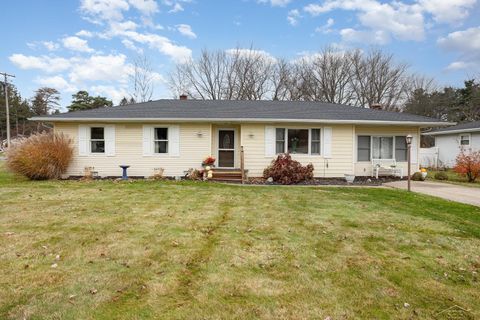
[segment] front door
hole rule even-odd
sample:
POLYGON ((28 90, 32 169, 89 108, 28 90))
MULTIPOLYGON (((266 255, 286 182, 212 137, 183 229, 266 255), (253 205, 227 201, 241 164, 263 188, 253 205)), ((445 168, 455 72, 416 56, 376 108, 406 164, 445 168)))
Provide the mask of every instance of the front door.
POLYGON ((235 164, 235 129, 218 129, 218 167, 223 168, 233 168, 235 164))

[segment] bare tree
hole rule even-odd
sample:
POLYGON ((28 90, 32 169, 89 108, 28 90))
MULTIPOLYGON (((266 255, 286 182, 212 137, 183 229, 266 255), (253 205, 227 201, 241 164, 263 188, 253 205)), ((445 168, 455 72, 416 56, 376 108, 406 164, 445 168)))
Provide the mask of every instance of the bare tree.
POLYGON ((380 104, 384 110, 398 110, 399 106, 405 99, 406 92, 408 88, 408 78, 407 74, 408 66, 405 64, 396 64, 393 59, 392 55, 385 54, 378 50, 373 50, 366 54, 364 54, 357 49, 351 56, 353 74, 352 81, 352 87, 355 93, 355 106, 365 107, 380 104))
POLYGON ((133 91, 131 95, 136 102, 145 102, 151 100, 153 93, 154 72, 150 60, 144 55, 137 57, 134 61, 134 73, 130 76, 133 86, 133 91))
POLYGON ((433 82, 419 76, 408 74, 408 65, 394 62, 393 56, 378 50, 372 50, 366 53, 359 50, 339 51, 329 47, 317 53, 291 62, 274 58, 262 51, 252 49, 236 49, 224 51, 211 51, 203 50, 200 58, 177 65, 171 74, 169 84, 175 95, 186 94, 198 99, 255 100, 265 99, 318 101, 367 107, 377 104, 388 110, 400 110, 412 88, 433 86, 433 82))
POLYGON ((264 99, 271 90, 271 76, 275 60, 258 51, 251 49, 235 49, 227 51, 217 51, 211 52, 204 49, 197 60, 191 60, 181 64, 178 64, 170 75, 169 83, 172 90, 176 94, 186 94, 195 98, 202 99, 253 100, 264 99))

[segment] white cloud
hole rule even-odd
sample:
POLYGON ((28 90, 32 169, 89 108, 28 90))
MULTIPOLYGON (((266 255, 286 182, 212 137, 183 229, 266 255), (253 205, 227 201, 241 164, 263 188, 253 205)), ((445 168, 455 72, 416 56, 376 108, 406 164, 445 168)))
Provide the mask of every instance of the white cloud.
POLYGON ((59 57, 41 56, 28 56, 21 54, 14 54, 9 57, 9 59, 12 63, 18 67, 25 70, 30 69, 38 69, 44 71, 48 73, 54 73, 64 71, 68 69, 71 65, 69 60, 64 58, 59 57))
POLYGON ((451 0, 447 1, 431 0, 418 0, 418 2, 404 2, 400 1, 384 2, 377 0, 327 0, 320 4, 314 3, 309 4, 302 9, 314 17, 315 16, 337 10, 353 11, 357 13, 357 17, 362 26, 368 30, 361 30, 362 33, 367 31, 376 33, 377 42, 383 42, 387 35, 402 40, 407 40, 420 41, 425 39, 426 19, 431 16, 435 22, 450 23, 458 23, 465 19, 468 15, 470 10, 476 2, 476 0, 451 0))
POLYGON ((139 54, 143 54, 144 50, 142 48, 138 47, 131 41, 127 39, 123 39, 122 42, 123 45, 127 48, 134 51, 139 54))
POLYGON ((102 35, 108 38, 109 38, 113 36, 122 35, 127 31, 130 31, 135 30, 138 26, 135 22, 128 20, 129 21, 117 22, 111 22, 109 25, 109 30, 104 34, 102 35))
POLYGON ((480 27, 473 27, 468 29, 461 31, 452 32, 445 37, 438 38, 438 44, 442 47, 447 49, 452 50, 458 51, 459 50, 467 52, 476 52, 480 51, 480 27))
POLYGON ((130 96, 125 86, 102 85, 98 85, 90 87, 91 95, 96 95, 105 96, 111 100, 114 104, 114 105, 118 104, 123 97, 125 97, 129 98, 130 96))
POLYGON ((450 33, 446 36, 438 39, 437 44, 443 49, 457 53, 460 59, 450 64, 447 68, 449 70, 470 69, 470 71, 475 72, 480 71, 480 26, 466 29, 466 30, 457 31, 450 33))
POLYGON ((291 0, 258 0, 259 3, 270 3, 271 6, 278 6, 283 7, 287 5, 287 4, 291 2, 291 0))
POLYGON ((468 63, 464 61, 456 61, 451 63, 445 68, 445 69, 449 71, 465 70, 476 66, 472 63, 468 63))
POLYGON ((333 18, 329 18, 326 23, 322 26, 315 29, 315 32, 322 33, 326 34, 332 32, 332 30, 331 28, 334 24, 334 20, 333 18))
POLYGON ((126 56, 122 54, 111 54, 109 55, 92 55, 91 57, 84 59, 71 58, 75 61, 73 62, 69 74, 69 79, 74 83, 100 81, 110 81, 126 83, 129 75, 133 72, 132 66, 126 63, 126 56))
POLYGON ((52 41, 43 41, 42 44, 47 50, 52 51, 58 50, 60 46, 59 45, 59 44, 52 41))
POLYGON ((290 25, 295 26, 298 24, 298 21, 301 16, 300 12, 298 9, 294 9, 289 11, 287 17, 287 21, 288 21, 290 25))
POLYGON ((74 35, 81 37, 85 37, 89 38, 93 36, 93 33, 89 31, 85 30, 82 30, 78 32, 74 35))
POLYGON ((241 48, 237 48, 233 49, 228 49, 224 51, 228 54, 233 55, 238 54, 239 56, 248 57, 253 57, 258 56, 263 57, 270 61, 271 62, 275 62, 276 58, 272 55, 266 51, 262 50, 249 49, 241 48))
POLYGON ((87 15, 89 20, 95 23, 99 24, 103 21, 121 21, 124 17, 124 12, 129 10, 132 7, 138 10, 143 15, 149 16, 159 11, 157 2, 154 0, 81 0, 81 4, 80 9, 83 14, 87 15))
POLYGON ((179 12, 184 11, 184 10, 183 6, 179 3, 175 3, 172 7, 172 8, 170 11, 169 9, 169 13, 175 13, 179 12))
POLYGON ((123 20, 123 11, 129 10, 129 3, 125 0, 81 0, 81 4, 80 8, 82 12, 91 16, 99 20, 123 20))
POLYGON ((424 39, 424 19, 421 11, 421 7, 417 5, 406 5, 401 2, 381 3, 375 0, 328 0, 321 5, 317 4, 310 4, 303 8, 304 10, 314 16, 329 12, 337 9, 358 12, 358 18, 362 25, 376 32, 381 31, 392 35, 401 40, 410 40, 419 41, 424 39))
POLYGON ((370 31, 363 31, 355 30, 351 28, 346 28, 339 31, 343 41, 350 43, 378 44, 384 44, 388 43, 389 39, 388 35, 383 31, 379 30, 374 32, 370 31))
POLYGON ((64 47, 72 51, 85 52, 89 53, 94 51, 93 49, 88 46, 88 42, 87 41, 76 36, 72 36, 61 39, 64 46, 64 47))
POLYGON ((43 86, 50 87, 54 88, 60 91, 71 92, 75 92, 79 90, 74 86, 73 86, 65 80, 62 76, 58 75, 55 76, 49 77, 42 77, 35 79, 37 80, 34 81, 43 86))
POLYGON ((191 58, 192 52, 188 47, 182 46, 177 45, 167 38, 156 34, 146 33, 141 33, 134 31, 125 31, 122 35, 130 40, 143 44, 147 44, 151 48, 157 49, 157 50, 166 55, 176 62, 183 62, 187 59, 191 58))
POLYGON ((475 4, 477 0, 449 0, 445 1, 431 0, 420 0, 419 4, 424 10, 432 15, 435 21, 439 22, 443 22, 453 24, 461 21, 469 15, 469 11, 475 4))
POLYGON ((158 12, 158 6, 155 0, 129 0, 129 3, 134 7, 139 10, 142 14, 146 15, 150 15, 155 13, 158 12))
POLYGON ((177 24, 176 27, 178 31, 179 32, 183 35, 190 38, 194 39, 198 37, 197 36, 192 30, 190 25, 186 24, 177 24))

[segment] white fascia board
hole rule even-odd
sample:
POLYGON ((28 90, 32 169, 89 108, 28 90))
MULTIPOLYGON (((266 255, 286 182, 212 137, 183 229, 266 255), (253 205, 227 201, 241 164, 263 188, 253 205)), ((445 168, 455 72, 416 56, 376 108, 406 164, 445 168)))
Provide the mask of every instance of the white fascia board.
POLYGON ((447 122, 395 121, 367 120, 342 120, 320 119, 274 119, 252 118, 63 118, 57 117, 53 118, 49 117, 34 117, 28 119, 35 121, 58 122, 113 122, 117 123, 126 122, 138 122, 142 123, 163 122, 201 122, 216 123, 221 122, 244 123, 319 123, 342 124, 360 124, 383 125, 408 125, 426 127, 451 126, 455 123, 447 122))
POLYGON ((431 136, 440 135, 445 135, 452 134, 465 133, 476 132, 480 132, 480 128, 471 128, 469 129, 461 129, 455 130, 432 132, 431 133, 427 132, 423 133, 423 135, 433 135, 431 136))

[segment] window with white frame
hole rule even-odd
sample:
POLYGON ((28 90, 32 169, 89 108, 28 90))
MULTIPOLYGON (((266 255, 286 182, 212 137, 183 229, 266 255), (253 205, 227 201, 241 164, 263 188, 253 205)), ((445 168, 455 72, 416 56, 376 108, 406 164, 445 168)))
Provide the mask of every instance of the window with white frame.
POLYGON ((395 139, 395 160, 399 162, 406 162, 407 160, 407 149, 408 149, 406 141, 406 136, 396 136, 395 139))
POLYGON ((391 160, 395 159, 396 161, 403 162, 407 161, 407 151, 406 136, 357 136, 357 161, 369 161, 372 159, 384 159, 391 160))
POLYGON ((154 153, 163 154, 169 153, 168 152, 168 128, 154 128, 154 153))
POLYGON ((358 136, 357 139, 357 160, 360 161, 370 161, 371 151, 371 137, 369 136, 358 136))
POLYGON ((285 128, 276 128, 276 154, 284 153, 285 151, 285 128))
POLYGON ((393 141, 394 141, 393 137, 389 136, 373 136, 372 139, 372 158, 375 159, 393 159, 393 141))
POLYGON ((461 134, 460 137, 459 142, 460 140, 460 145, 463 146, 469 146, 470 144, 470 134, 461 134))
POLYGON ((321 130, 319 129, 311 129, 311 141, 310 145, 311 145, 310 153, 313 155, 320 155, 321 153, 321 130))
POLYGON ((91 127, 90 130, 90 141, 91 153, 105 153, 105 132, 104 127, 91 127))
POLYGON ((294 154, 302 154, 321 155, 321 129, 316 128, 308 129, 284 128, 276 128, 275 137, 275 149, 277 154, 282 153, 288 152, 294 154))

